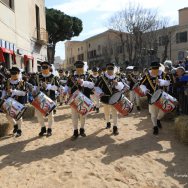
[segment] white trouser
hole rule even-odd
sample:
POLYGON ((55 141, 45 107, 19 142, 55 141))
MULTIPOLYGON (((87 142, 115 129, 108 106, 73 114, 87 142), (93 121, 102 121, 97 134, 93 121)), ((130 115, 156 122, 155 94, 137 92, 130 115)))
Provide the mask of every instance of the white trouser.
MULTIPOLYGON (((36 110, 35 113, 37 117, 38 121, 41 126, 41 127, 45 127, 45 118, 42 114, 41 112, 36 109, 34 110, 36 110)), ((54 121, 53 115, 53 111, 47 116, 48 120, 48 128, 51 128, 54 121)))
POLYGON ((130 100, 133 104, 136 98, 136 106, 140 106, 140 96, 137 95, 139 94, 136 94, 132 89, 130 92, 130 100))
POLYGON ((60 104, 61 103, 65 102, 64 101, 64 97, 61 95, 59 95, 60 104))
POLYGON ((72 122, 74 130, 78 129, 78 120, 80 117, 81 128, 84 128, 85 124, 85 121, 86 117, 79 114, 75 109, 71 107, 72 118, 72 122))
POLYGON ((17 121, 11 117, 7 114, 6 115, 7 118, 9 123, 13 126, 17 124, 18 124, 18 129, 21 130, 21 126, 23 121, 22 122, 22 118, 21 118, 17 121))
POLYGON ((67 101, 67 95, 62 96, 64 95, 59 95, 59 99, 60 103, 62 103, 67 101))
POLYGON ((102 105, 104 106, 104 112, 106 123, 109 122, 110 122, 110 110, 112 113, 113 125, 116 126, 117 126, 118 115, 117 110, 111 105, 106 104, 102 105))
POLYGON ((149 105, 149 113, 151 114, 151 118, 153 125, 153 126, 157 126, 157 120, 160 120, 164 117, 165 113, 166 112, 164 112, 156 106, 153 104, 151 105, 149 105))
POLYGON ((95 95, 91 95, 91 100, 94 101, 96 108, 99 108, 100 106, 100 98, 95 95))

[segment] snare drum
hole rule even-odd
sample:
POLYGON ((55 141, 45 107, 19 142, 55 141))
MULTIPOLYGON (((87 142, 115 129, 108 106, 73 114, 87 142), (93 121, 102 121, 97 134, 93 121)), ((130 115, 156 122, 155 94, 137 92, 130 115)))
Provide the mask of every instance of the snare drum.
POLYGON ((112 105, 113 105, 113 106, 121 115, 126 116, 133 110, 133 103, 132 103, 120 92, 116 92, 118 93, 113 94, 109 101, 109 104, 112 105))
POLYGON ((86 115, 93 110, 95 105, 94 104, 91 100, 78 90, 76 90, 71 96, 68 101, 68 104, 72 107, 77 110, 77 112, 81 114, 82 115, 86 115))
POLYGON ((158 89, 152 96, 150 100, 150 104, 154 104, 155 105, 160 109, 165 112, 170 112, 174 110, 176 106, 177 102, 177 99, 173 97, 172 96, 165 92, 160 89, 158 89))
POLYGON ((136 93, 141 97, 147 96, 145 95, 147 94, 143 92, 139 85, 139 83, 136 83, 133 87, 134 92, 136 93))
POLYGON ((34 98, 31 103, 33 106, 43 114, 43 116, 48 116, 56 106, 56 103, 46 95, 42 92, 39 92, 34 98))
POLYGON ((25 106, 14 99, 10 97, 4 100, 3 101, 1 105, 1 108, 3 112, 7 114, 11 117, 17 121, 22 117, 26 109, 26 107, 25 106))

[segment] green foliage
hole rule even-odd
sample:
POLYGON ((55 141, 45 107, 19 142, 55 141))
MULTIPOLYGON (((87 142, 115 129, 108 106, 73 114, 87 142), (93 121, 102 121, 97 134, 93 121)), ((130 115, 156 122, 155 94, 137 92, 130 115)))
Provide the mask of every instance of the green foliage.
POLYGON ((51 43, 55 44, 60 41, 69 40, 73 37, 76 36, 78 36, 82 30, 83 29, 82 22, 79 18, 73 17, 70 16, 65 14, 59 10, 54 9, 50 9, 46 8, 46 25, 49 36, 49 43, 51 43))

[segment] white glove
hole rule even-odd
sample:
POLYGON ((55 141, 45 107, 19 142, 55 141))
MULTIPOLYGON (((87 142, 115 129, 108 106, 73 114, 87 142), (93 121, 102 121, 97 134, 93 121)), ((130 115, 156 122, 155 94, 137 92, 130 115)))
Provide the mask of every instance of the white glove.
POLYGON ((120 91, 124 88, 124 84, 122 82, 118 82, 118 84, 114 87, 119 91, 120 91))
POLYGON ((55 85, 47 84, 46 90, 51 90, 56 91, 57 90, 57 86, 55 85))
POLYGON ((145 85, 140 85, 141 92, 142 91, 145 95, 148 91, 148 90, 145 85))
POLYGON ((26 94, 26 92, 24 91, 14 89, 13 91, 12 89, 12 96, 25 96, 26 94))
POLYGON ((170 85, 170 81, 161 79, 157 79, 159 80, 159 86, 169 86, 170 85))
POLYGON ((81 85, 81 86, 86 87, 90 89, 93 89, 94 87, 94 83, 89 81, 83 81, 81 85))

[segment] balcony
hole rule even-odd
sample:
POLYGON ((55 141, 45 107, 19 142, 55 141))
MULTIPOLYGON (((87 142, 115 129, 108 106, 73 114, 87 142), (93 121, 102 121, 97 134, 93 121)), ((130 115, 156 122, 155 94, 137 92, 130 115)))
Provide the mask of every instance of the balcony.
POLYGON ((49 43, 48 42, 48 32, 43 28, 39 29, 36 29, 36 35, 37 43, 41 44, 42 45, 49 43))

